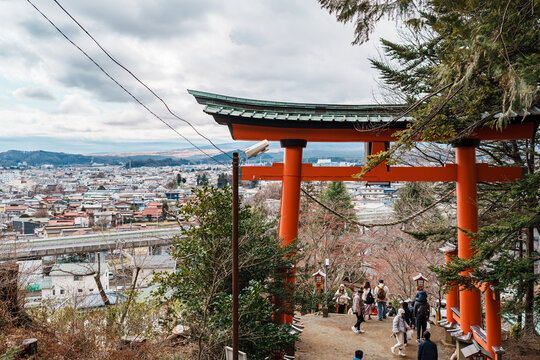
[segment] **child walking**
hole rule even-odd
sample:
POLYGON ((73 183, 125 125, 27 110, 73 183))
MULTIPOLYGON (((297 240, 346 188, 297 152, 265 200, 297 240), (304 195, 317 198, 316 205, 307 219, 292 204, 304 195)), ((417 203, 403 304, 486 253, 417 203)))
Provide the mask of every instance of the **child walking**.
POLYGON ((404 345, 404 340, 406 335, 406 331, 410 328, 406 322, 404 317, 406 312, 402 309, 399 309, 398 313, 395 317, 393 321, 393 333, 397 340, 397 343, 391 348, 392 354, 396 354, 394 350, 399 349, 398 355, 403 357, 407 356, 401 351, 404 345))

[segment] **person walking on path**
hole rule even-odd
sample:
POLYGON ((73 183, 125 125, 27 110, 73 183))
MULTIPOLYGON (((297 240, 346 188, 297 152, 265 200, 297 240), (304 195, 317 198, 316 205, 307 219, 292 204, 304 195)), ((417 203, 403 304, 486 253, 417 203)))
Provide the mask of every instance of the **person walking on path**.
POLYGON ((363 358, 363 351, 361 350, 357 350, 356 349, 355 354, 354 360, 362 360, 363 358))
POLYGON ((413 330, 415 328, 416 320, 414 311, 415 307, 415 300, 411 300, 409 306, 409 310, 412 317, 412 326, 413 330))
POLYGON ((438 352, 436 344, 430 340, 430 335, 431 335, 429 331, 424 331, 424 340, 418 347, 418 353, 417 360, 438 360, 438 352))
MULTIPOLYGON (((403 301, 402 304, 402 309, 403 309, 405 313, 404 317, 405 321, 409 327, 412 327, 413 326, 412 319, 412 315, 409 308, 408 303, 407 301, 403 301)), ((407 336, 405 336, 404 339, 404 346, 407 346, 407 336)))
POLYGON ((340 285, 334 296, 334 299, 338 305, 338 313, 341 314, 345 314, 347 305, 349 304, 349 300, 350 298, 345 288, 344 284, 340 284, 340 285))
POLYGON ((429 317, 430 307, 427 301, 427 295, 424 291, 420 291, 417 295, 414 308, 414 316, 416 320, 415 324, 417 332, 417 342, 424 338, 424 334, 426 330, 427 324, 429 317))
POLYGON ((364 301, 365 306, 365 310, 364 314, 368 314, 368 319, 371 320, 371 313, 375 305, 375 298, 372 291, 371 286, 369 281, 366 281, 363 287, 364 292, 362 297, 364 301))
POLYGON ((415 301, 427 301, 427 294, 422 288, 418 287, 417 290, 418 290, 416 295, 415 297, 415 301))
POLYGON ((397 343, 391 348, 392 354, 396 354, 395 349, 399 349, 398 355, 403 357, 407 356, 402 352, 402 348, 404 345, 404 339, 406 335, 406 331, 410 328, 407 324, 404 317, 405 312, 403 309, 399 309, 398 313, 395 317, 393 321, 393 335, 397 338, 397 343))
POLYGON ((384 285, 384 280, 379 280, 379 283, 375 289, 376 299, 377 303, 378 315, 379 322, 386 318, 387 314, 386 303, 389 295, 389 291, 387 286, 384 285))
POLYGON ((365 321, 364 316, 364 302, 362 298, 363 293, 363 289, 359 289, 357 293, 354 295, 353 300, 352 312, 355 314, 357 319, 356 323, 352 327, 352 331, 355 333, 365 333, 363 332, 365 331, 360 329, 361 323, 365 321))

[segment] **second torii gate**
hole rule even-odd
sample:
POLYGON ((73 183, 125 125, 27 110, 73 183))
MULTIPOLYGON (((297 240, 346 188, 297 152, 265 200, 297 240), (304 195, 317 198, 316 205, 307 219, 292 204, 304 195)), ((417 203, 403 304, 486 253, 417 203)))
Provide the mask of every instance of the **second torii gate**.
MULTIPOLYGON (((357 167, 317 167, 302 163, 302 153, 308 142, 371 142, 371 153, 375 154, 385 150, 388 143, 398 139, 393 135, 397 130, 406 128, 410 118, 402 118, 397 121, 390 121, 406 107, 400 105, 336 105, 274 102, 231 97, 189 90, 199 103, 206 105, 204 111, 212 116, 220 124, 228 126, 233 139, 257 141, 263 140, 278 141, 285 150, 284 163, 274 163, 271 167, 253 166, 242 166, 242 180, 282 180, 282 189, 279 232, 283 246, 290 244, 298 235, 299 207, 302 181, 373 181, 377 182, 422 181, 457 182, 457 226, 471 233, 478 232, 477 182, 511 182, 521 178, 523 169, 514 167, 492 167, 487 164, 476 162, 476 148, 482 140, 506 140, 531 138, 534 127, 534 121, 538 121, 538 113, 528 116, 527 121, 508 125, 502 132, 484 126, 452 146, 456 149, 456 163, 438 167, 388 167, 384 161, 359 179, 352 177, 362 171, 357 167)), ((489 284, 483 284, 477 289, 468 290, 452 287, 447 295, 447 320, 450 325, 459 329, 462 340, 474 339, 496 359, 502 359, 500 303, 489 284), (482 327, 481 291, 484 291, 486 308, 486 332, 482 327)), ((450 262, 452 254, 467 260, 475 252, 471 245, 471 237, 464 231, 458 231, 458 247, 444 249, 450 262)), ((292 315, 286 315, 280 318, 282 323, 292 323, 292 315)), ((294 276, 287 280, 294 283, 294 276)), ((470 276, 466 270, 462 275, 470 276)))

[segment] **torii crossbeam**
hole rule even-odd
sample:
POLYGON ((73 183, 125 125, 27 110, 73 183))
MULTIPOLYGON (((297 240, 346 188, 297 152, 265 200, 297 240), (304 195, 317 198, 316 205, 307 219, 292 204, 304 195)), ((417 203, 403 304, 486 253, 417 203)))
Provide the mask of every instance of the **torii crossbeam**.
MULTIPOLYGON (((279 141, 285 149, 284 163, 275 163, 270 167, 242 166, 242 179, 247 180, 282 180, 281 212, 279 232, 283 245, 288 245, 297 237, 301 181, 380 181, 385 182, 408 181, 426 181, 457 182, 457 226, 471 233, 478 233, 477 182, 511 182, 521 178, 523 169, 514 167, 492 167, 476 161, 476 148, 482 140, 509 140, 531 138, 535 123, 539 121, 540 109, 534 109, 523 122, 510 124, 502 131, 483 126, 458 143, 453 144, 456 150, 456 164, 448 164, 442 167, 388 167, 384 161, 359 179, 352 176, 361 172, 360 167, 314 167, 310 164, 302 164, 302 152, 308 141, 319 142, 371 142, 371 155, 384 151, 389 142, 397 140, 394 132, 406 128, 411 118, 405 117, 394 120, 406 107, 402 105, 337 105, 276 102, 246 99, 188 90, 200 104, 206 105, 204 111, 213 116, 217 123, 228 126, 233 139, 257 141, 264 140, 279 141)), ((451 288, 447 296, 447 322, 459 327, 466 338, 473 338, 496 359, 502 358, 500 302, 488 284, 481 284, 477 290, 451 288), (486 331, 482 329, 481 291, 484 292, 486 308, 486 331)), ((465 231, 458 231, 458 249, 445 249, 448 262, 453 254, 465 259, 470 258, 474 250, 471 244, 471 238, 465 231)), ((292 323, 292 315, 286 315, 279 319, 284 323, 292 323)), ((294 277, 288 280, 294 282, 294 277)))

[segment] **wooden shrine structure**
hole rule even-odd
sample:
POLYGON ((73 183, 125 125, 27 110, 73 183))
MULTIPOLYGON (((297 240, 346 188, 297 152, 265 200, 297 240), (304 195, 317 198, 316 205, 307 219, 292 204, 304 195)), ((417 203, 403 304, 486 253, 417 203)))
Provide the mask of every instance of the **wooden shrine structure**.
MULTIPOLYGON (((406 116, 394 121, 407 107, 401 105, 348 105, 277 102, 246 99, 188 90, 196 99, 198 103, 205 105, 204 112, 213 116, 217 123, 228 127, 233 139, 255 141, 279 141, 285 150, 284 163, 274 163, 271 167, 255 166, 242 166, 242 180, 273 180, 282 181, 282 191, 279 230, 283 245, 289 245, 298 235, 299 206, 302 181, 358 181, 383 182, 416 181, 456 182, 457 214, 457 227, 467 231, 458 231, 458 246, 441 249, 446 253, 446 261, 452 261, 452 256, 469 259, 474 251, 471 245, 471 238, 467 233, 478 233, 477 182, 513 182, 522 177, 522 169, 517 167, 493 167, 476 161, 476 148, 482 140, 509 140, 530 138, 540 114, 538 108, 523 121, 510 124, 501 131, 488 127, 481 127, 464 139, 455 143, 456 163, 438 167, 392 167, 383 162, 359 179, 352 177, 362 171, 357 167, 318 167, 302 163, 302 153, 308 142, 368 142, 371 155, 385 150, 390 142, 398 140, 393 134, 398 130, 406 128, 411 118, 406 116)), ((501 359, 503 354, 501 332, 500 299, 490 284, 479 284, 478 288, 470 290, 451 287, 447 297, 447 327, 454 331, 459 342, 468 343, 475 339, 494 359, 501 359), (481 291, 484 293, 486 312, 485 320, 486 328, 482 327, 481 291)), ((292 315, 285 315, 280 318, 281 323, 292 323, 292 315)), ((469 276, 469 271, 464 271, 462 275, 469 276)), ((294 274, 288 281, 294 282, 294 274)))

